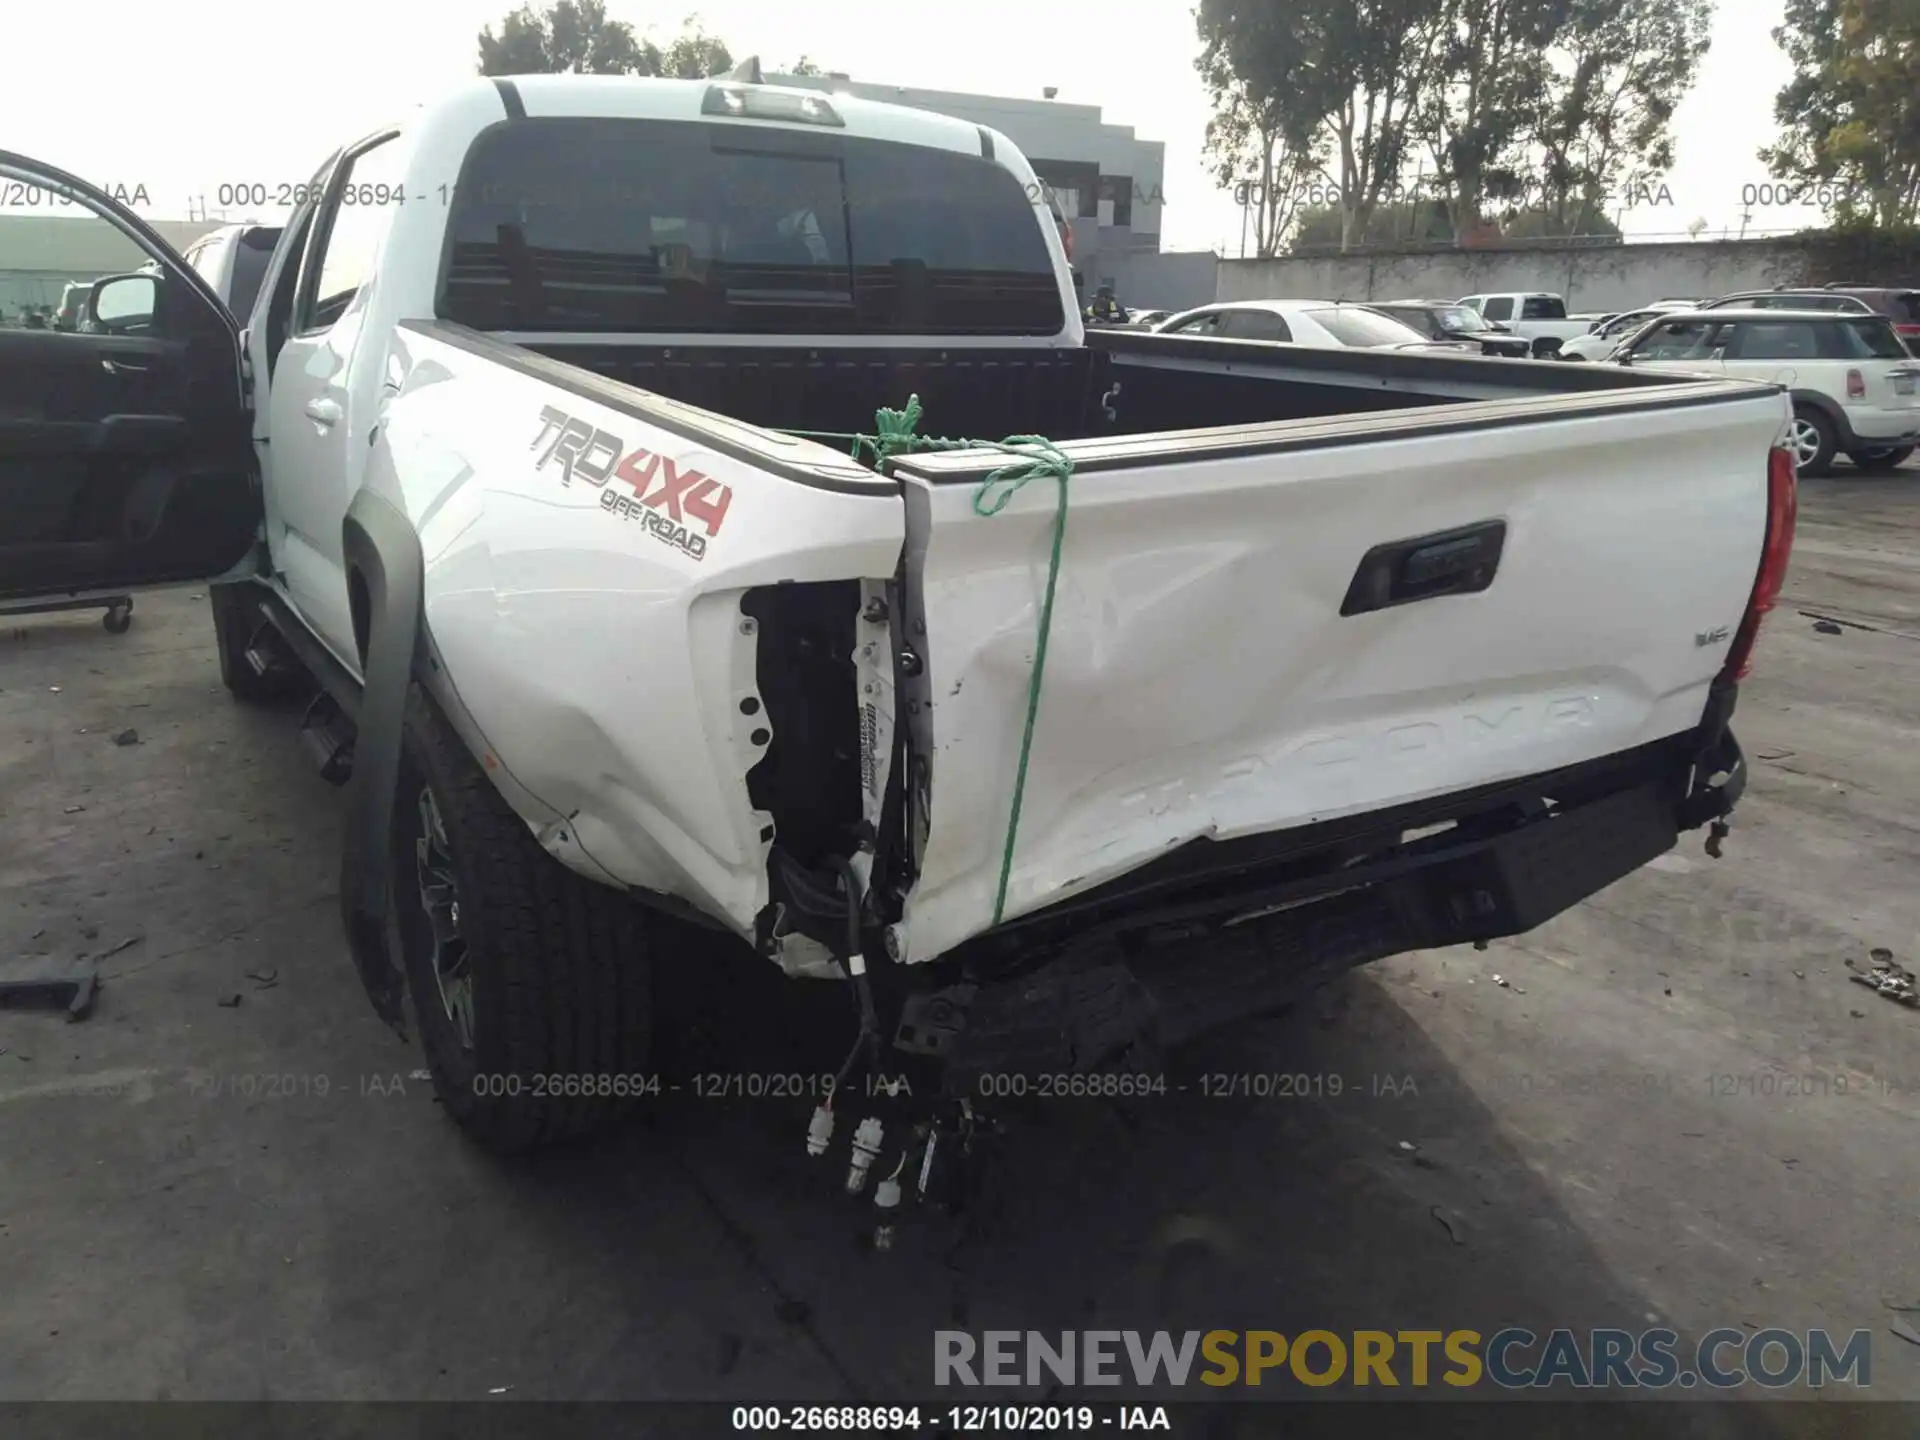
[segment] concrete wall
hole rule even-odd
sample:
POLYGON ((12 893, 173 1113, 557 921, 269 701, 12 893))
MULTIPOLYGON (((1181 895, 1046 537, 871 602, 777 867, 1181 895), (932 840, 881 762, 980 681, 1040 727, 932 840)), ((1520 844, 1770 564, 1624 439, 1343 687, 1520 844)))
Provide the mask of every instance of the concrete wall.
POLYGON ((1125 257, 1115 268, 1116 294, 1129 308, 1158 308, 1181 310, 1211 303, 1217 298, 1220 258, 1212 251, 1182 252, 1140 252, 1125 257))
POLYGON ((1706 298, 1743 290, 1809 282, 1809 251, 1798 239, 1633 244, 1566 250, 1516 248, 1373 253, 1340 257, 1289 257, 1267 260, 1223 260, 1219 265, 1217 299, 1316 298, 1340 300, 1453 299, 1476 293, 1507 291, 1544 291, 1564 294, 1570 311, 1620 311, 1663 298, 1706 298))

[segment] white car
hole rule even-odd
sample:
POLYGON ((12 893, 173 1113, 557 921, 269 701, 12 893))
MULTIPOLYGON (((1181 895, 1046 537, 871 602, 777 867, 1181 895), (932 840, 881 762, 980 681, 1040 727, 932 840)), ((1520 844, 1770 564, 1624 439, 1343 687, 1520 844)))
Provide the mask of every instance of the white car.
POLYGON ((1464 296, 1458 303, 1475 311, 1489 324, 1534 341, 1536 354, 1550 354, 1556 346, 1539 342, 1566 341, 1588 333, 1593 322, 1569 317, 1563 296, 1549 292, 1507 292, 1464 296))
POLYGON ((1400 348, 1471 353, 1478 347, 1448 342, 1436 342, 1409 326, 1362 304, 1305 299, 1277 299, 1218 303, 1181 312, 1153 326, 1156 333, 1206 338, 1260 340, 1325 348, 1400 348))
MULTIPOLYGON (((36 504, 0 508, 0 601, 210 581, 211 647, 235 701, 308 696, 302 739, 346 797, 339 891, 346 946, 378 1014, 420 1038, 443 1110, 483 1144, 515 1150, 581 1133, 660 1093, 648 1045, 676 1021, 653 979, 694 966, 772 966, 799 983, 846 985, 849 1022, 815 1038, 848 1057, 806 1136, 813 1155, 852 1136, 875 1176, 928 1176, 985 1074, 1063 1074, 1288 1003, 1305 984, 1384 956, 1526 932, 1731 813, 1747 775, 1728 719, 1788 557, 1794 480, 1783 392, 1718 380, 1293 345, 1208 343, 1082 322, 1059 228, 1032 203, 1034 171, 1007 136, 928 111, 760 83, 755 66, 706 81, 561 74, 472 79, 330 156, 275 248, 247 327, 150 227, 80 177, 0 152, 0 180, 58 189, 150 254, 155 271, 99 281, 112 335, 0 329, 0 415, 34 446, 0 467, 36 504), (874 1082, 917 1073, 879 1109, 874 1082)), ((1359 307, 1297 301, 1261 311, 1349 345, 1395 346, 1411 331, 1359 307)))
POLYGON ((1699 302, 1664 300, 1655 302, 1644 308, 1608 316, 1589 333, 1564 342, 1557 353, 1562 359, 1596 360, 1605 358, 1646 324, 1663 314, 1700 309, 1699 302))
POLYGON ((1642 328, 1611 359, 1630 367, 1773 383, 1788 386, 1794 407, 1789 436, 1800 474, 1824 474, 1841 452, 1863 471, 1888 471, 1905 462, 1920 441, 1920 362, 1907 352, 1890 319, 1875 314, 1728 308, 1670 314, 1642 328))
POLYGON ((184 252, 183 259, 206 280, 241 325, 247 324, 273 251, 281 233, 280 227, 251 224, 241 224, 221 227, 196 241, 184 252))

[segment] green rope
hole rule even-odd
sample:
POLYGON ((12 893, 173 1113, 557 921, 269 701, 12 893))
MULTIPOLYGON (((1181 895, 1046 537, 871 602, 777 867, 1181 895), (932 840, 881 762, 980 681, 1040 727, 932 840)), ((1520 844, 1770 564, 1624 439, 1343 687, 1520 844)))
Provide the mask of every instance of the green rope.
POLYGON ((1023 732, 1009 820, 1003 845, 992 923, 997 926, 1002 920, 1015 850, 1041 693, 1066 527, 1072 460, 1043 435, 1016 435, 997 442, 924 436, 916 433, 923 413, 919 395, 913 394, 903 410, 877 409, 874 435, 800 431, 786 432, 807 438, 848 440, 850 458, 862 460, 876 468, 896 455, 927 450, 996 449, 1017 458, 989 473, 974 490, 974 513, 985 518, 1000 514, 1018 491, 1034 479, 1050 476, 1057 481, 1057 502, 1047 580, 1039 616, 1035 654, 1030 676, 1023 732))

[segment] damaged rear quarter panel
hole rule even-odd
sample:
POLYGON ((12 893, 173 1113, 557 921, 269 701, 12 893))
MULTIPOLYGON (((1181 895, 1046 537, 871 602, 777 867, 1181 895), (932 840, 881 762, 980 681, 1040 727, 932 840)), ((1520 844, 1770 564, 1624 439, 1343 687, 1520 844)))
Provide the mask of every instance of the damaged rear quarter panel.
MULTIPOLYGON (((777 476, 622 410, 477 354, 410 335, 408 376, 389 406, 386 437, 407 510, 423 540, 426 625, 447 678, 484 741, 482 757, 509 800, 552 852, 584 874, 679 897, 747 936, 767 898, 765 814, 751 808, 745 776, 764 751, 767 714, 741 710, 756 691, 757 640, 739 607, 746 590, 783 582, 890 577, 897 568, 905 525, 898 492, 842 493, 777 476)), ((796 459, 839 459, 818 447, 796 442, 796 459)))

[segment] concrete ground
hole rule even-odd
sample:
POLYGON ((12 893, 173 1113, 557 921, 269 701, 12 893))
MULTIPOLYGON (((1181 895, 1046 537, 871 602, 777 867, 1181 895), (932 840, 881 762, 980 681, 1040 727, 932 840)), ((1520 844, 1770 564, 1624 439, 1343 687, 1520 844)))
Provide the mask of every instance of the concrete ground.
MULTIPOLYGON (((1058 1101, 1019 1117, 993 1198, 968 1225, 921 1226, 889 1257, 861 1252, 852 1211, 802 1167, 805 1102, 682 1100, 596 1144, 513 1166, 483 1156, 437 1112, 415 1054, 375 1020, 347 963, 336 910, 340 798, 300 758, 289 714, 236 706, 219 688, 204 597, 185 591, 140 598, 132 632, 110 637, 90 614, 25 618, 0 635, 0 956, 100 954, 106 989, 85 1024, 26 1010, 0 1014, 0 1398, 893 1398, 930 1393, 933 1330, 964 1328, 1475 1328, 1671 1324, 1873 1331, 1873 1395, 1920 1399, 1920 1348, 1893 1335, 1894 1305, 1920 1306, 1920 1016, 1847 981, 1876 945, 1913 966, 1920 925, 1920 473, 1807 483, 1793 576, 1735 720, 1755 773, 1722 861, 1705 858, 1699 838, 1520 942, 1395 958, 1341 983, 1297 1014, 1219 1035, 1179 1062, 1185 1084, 1208 1072, 1308 1075, 1320 1099, 1205 1099, 1194 1089, 1126 1107, 1058 1101)), ((756 972, 739 994, 779 988, 756 972)))

